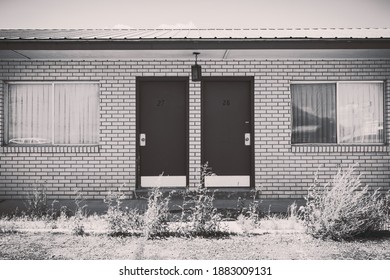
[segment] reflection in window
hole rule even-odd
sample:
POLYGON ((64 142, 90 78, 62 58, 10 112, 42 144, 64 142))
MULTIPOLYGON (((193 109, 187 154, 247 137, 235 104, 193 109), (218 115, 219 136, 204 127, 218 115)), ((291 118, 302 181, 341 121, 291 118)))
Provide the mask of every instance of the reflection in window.
POLYGON ((293 118, 292 133, 292 143, 336 143, 336 118, 335 105, 336 101, 335 86, 334 84, 309 84, 305 85, 291 85, 293 118))
POLYGON ((292 108, 292 144, 307 143, 329 143, 356 144, 360 143, 367 144, 384 143, 383 122, 383 83, 377 82, 341 82, 337 83, 299 84, 291 84, 292 108))
POLYGON ((338 87, 339 97, 338 101, 339 109, 339 143, 383 143, 383 83, 341 83, 338 87))

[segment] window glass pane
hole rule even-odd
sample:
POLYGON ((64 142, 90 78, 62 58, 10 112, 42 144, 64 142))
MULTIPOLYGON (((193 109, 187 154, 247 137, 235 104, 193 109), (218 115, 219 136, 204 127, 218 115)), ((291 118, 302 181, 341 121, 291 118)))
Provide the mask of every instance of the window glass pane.
POLYGON ((339 117, 339 143, 383 143, 383 83, 340 83, 338 87, 339 117))
POLYGON ((99 118, 98 111, 98 84, 85 84, 55 84, 54 93, 55 98, 54 102, 55 114, 54 119, 55 123, 54 128, 54 144, 98 144, 98 122, 99 118))
POLYGON ((52 118, 51 104, 52 100, 51 89, 51 85, 47 84, 10 84, 9 87, 8 112, 8 128, 7 143, 12 144, 43 144, 52 142, 51 136, 52 118))
POLYGON ((292 127, 292 143, 334 143, 337 141, 336 134, 336 103, 335 84, 291 84, 292 104, 292 114, 293 118, 292 127))

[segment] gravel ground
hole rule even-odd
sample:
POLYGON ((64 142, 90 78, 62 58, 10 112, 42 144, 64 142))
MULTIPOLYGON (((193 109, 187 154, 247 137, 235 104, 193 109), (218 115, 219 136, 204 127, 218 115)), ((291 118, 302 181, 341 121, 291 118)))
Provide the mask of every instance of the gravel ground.
POLYGON ((146 240, 140 237, 134 237, 118 238, 100 234, 85 236, 76 236, 64 233, 36 232, 14 233, 0 233, 0 259, 25 259, 29 260, 52 259, 62 259, 73 260, 88 259, 92 260, 103 259, 156 259, 160 260, 167 259, 226 259, 231 260, 235 259, 248 260, 266 259, 273 260, 316 260, 329 259, 333 260, 346 259, 361 259, 366 260, 371 259, 390 260, 390 237, 388 233, 380 237, 360 239, 348 242, 321 241, 299 232, 291 233, 278 231, 253 235, 233 235, 226 238, 213 238, 209 239, 201 238, 180 238, 174 237, 156 240, 146 240))

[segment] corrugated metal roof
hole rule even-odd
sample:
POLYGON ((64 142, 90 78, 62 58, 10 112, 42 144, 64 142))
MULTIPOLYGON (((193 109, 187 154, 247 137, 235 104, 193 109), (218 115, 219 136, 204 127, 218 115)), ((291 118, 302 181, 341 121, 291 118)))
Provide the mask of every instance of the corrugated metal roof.
POLYGON ((256 28, 258 29, 0 29, 0 40, 83 40, 128 40, 151 39, 260 39, 269 39, 302 38, 315 39, 354 38, 358 39, 365 38, 375 39, 378 38, 390 38, 390 28, 296 28, 274 29, 256 28))

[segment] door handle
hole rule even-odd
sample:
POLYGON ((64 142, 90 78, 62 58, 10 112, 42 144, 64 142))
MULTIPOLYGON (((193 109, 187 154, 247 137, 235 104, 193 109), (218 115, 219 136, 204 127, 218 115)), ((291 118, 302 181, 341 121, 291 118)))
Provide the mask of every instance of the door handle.
POLYGON ((140 133, 140 139, 139 137, 140 146, 146 146, 146 134, 144 133, 140 133))
POLYGON ((245 146, 250 146, 251 144, 250 137, 250 133, 245 133, 244 136, 245 142, 245 146))

